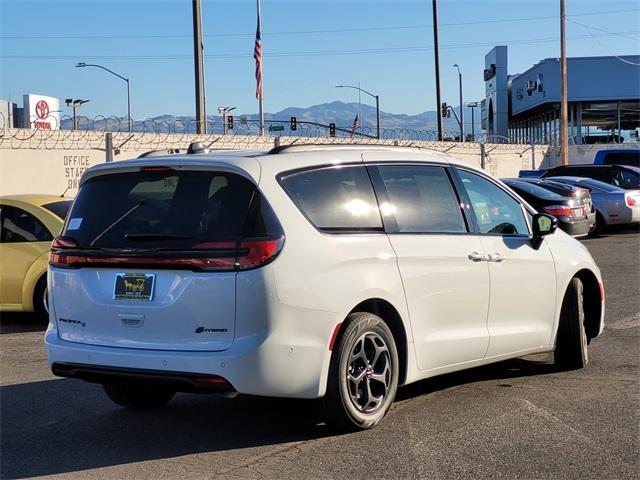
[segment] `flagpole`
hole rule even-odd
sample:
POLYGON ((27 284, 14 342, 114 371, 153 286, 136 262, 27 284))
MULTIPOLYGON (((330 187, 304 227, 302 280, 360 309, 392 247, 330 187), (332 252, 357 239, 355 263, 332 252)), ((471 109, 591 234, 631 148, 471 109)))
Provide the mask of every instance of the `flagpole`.
MULTIPOLYGON (((263 87, 264 82, 260 82, 262 83, 259 97, 259 125, 260 135, 263 136, 264 134, 264 121, 263 98, 263 90, 262 85, 263 87)), ((257 0, 257 6, 258 24, 261 31, 261 4, 260 0, 257 0)), ((261 78, 262 76, 262 60, 265 56, 261 55, 260 70, 261 78)))
POLYGON ((361 113, 361 93, 360 82, 358 82, 358 116, 359 124, 357 128, 360 128, 360 125, 362 125, 363 121, 361 113))

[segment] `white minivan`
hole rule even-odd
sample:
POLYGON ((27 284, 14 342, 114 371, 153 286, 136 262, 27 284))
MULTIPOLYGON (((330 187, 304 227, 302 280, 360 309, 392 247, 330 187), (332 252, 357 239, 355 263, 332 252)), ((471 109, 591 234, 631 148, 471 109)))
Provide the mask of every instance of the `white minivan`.
POLYGON ((280 146, 268 152, 222 151, 131 160, 97 165, 86 171, 62 233, 53 243, 49 267, 50 321, 45 337, 50 366, 55 375, 101 383, 109 397, 121 406, 142 409, 164 406, 176 392, 217 392, 315 399, 327 422, 341 428, 370 428, 386 416, 399 386, 437 375, 534 353, 552 352, 560 368, 581 368, 587 364, 587 344, 603 330, 604 292, 600 272, 585 247, 558 229, 555 217, 538 213, 502 183, 477 168, 437 152, 412 148, 357 145, 331 146, 280 146))

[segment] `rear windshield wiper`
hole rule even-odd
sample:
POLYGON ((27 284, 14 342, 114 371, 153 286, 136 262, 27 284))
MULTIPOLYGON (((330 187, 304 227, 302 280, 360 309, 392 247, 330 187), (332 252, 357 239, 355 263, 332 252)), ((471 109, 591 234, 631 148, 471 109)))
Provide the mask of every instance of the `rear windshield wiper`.
POLYGON ((143 199, 135 205, 128 210, 98 234, 89 244, 90 247, 93 247, 95 243, 113 228, 120 223, 132 213, 140 207, 146 203, 146 199, 143 199))
POLYGON ((153 233, 142 233, 138 234, 134 233, 127 233, 123 236, 128 240, 133 241, 143 241, 166 240, 173 240, 192 239, 194 236, 184 235, 171 234, 153 233))

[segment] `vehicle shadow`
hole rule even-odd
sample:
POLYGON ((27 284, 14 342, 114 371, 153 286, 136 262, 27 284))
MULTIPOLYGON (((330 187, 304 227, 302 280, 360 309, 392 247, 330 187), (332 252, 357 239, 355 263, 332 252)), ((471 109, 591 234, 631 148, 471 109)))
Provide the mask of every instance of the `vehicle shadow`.
MULTIPOLYGON (((0 478, 20 478, 67 473, 157 459, 168 459, 190 454, 207 453, 316 439, 336 434, 317 421, 310 401, 273 399, 244 396, 230 399, 206 395, 178 395, 166 409, 146 412, 131 412, 113 405, 106 397, 99 386, 72 379, 58 379, 0 387, 2 429, 0 433, 0 478)), ((398 401, 469 383, 551 373, 554 366, 537 360, 517 359, 490 366, 441 376, 399 389, 398 401)))
POLYGON ((504 380, 498 385, 504 387, 512 387, 508 380, 522 377, 546 375, 558 373, 558 368, 549 360, 550 354, 537 354, 533 356, 513 359, 497 363, 443 375, 416 382, 400 388, 396 397, 397 401, 404 400, 446 389, 471 383, 482 382, 494 380, 504 380))
POLYGON ((18 333, 40 331, 45 332, 47 325, 47 321, 40 318, 33 313, 17 312, 4 312, 0 314, 0 334, 18 333))

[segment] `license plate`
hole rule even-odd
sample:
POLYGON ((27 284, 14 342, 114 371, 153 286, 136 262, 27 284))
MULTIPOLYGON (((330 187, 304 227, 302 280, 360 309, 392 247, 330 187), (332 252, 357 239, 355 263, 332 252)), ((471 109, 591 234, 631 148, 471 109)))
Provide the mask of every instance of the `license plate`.
POLYGON ((155 274, 123 273, 117 273, 115 278, 114 299, 119 300, 127 300, 148 301, 152 300, 155 280, 155 274))

